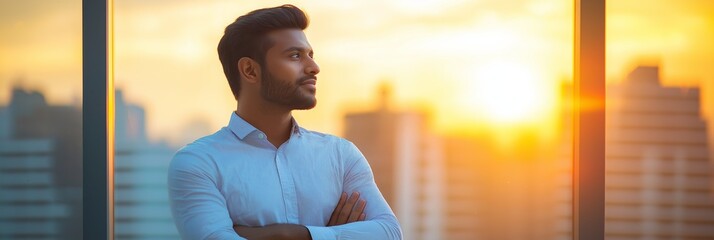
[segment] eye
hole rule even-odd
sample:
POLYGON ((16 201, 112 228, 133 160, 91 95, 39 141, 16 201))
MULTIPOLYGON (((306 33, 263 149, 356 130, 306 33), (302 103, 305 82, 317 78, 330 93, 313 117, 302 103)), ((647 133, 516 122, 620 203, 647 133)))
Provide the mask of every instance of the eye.
POLYGON ((300 57, 300 53, 296 53, 298 52, 291 54, 290 57, 293 58, 299 58, 300 57))

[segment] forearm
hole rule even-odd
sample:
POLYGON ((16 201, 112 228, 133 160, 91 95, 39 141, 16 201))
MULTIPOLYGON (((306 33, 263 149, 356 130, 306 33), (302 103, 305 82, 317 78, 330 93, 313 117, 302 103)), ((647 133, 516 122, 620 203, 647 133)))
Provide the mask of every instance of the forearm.
POLYGON ((402 234, 396 219, 392 220, 388 219, 375 219, 363 221, 355 222, 342 225, 326 227, 314 226, 307 226, 309 229, 313 240, 325 240, 348 239, 362 239, 385 240, 398 240, 402 239, 402 234))
POLYGON ((254 227, 234 226, 234 230, 242 237, 252 240, 254 239, 259 240, 310 240, 312 239, 308 230, 305 226, 293 224, 275 224, 261 227, 254 227))
MULTIPOLYGON (((360 239, 389 240, 402 239, 402 232, 396 217, 377 187, 372 171, 367 161, 355 145, 350 142, 345 140, 342 151, 343 155, 348 160, 343 187, 343 191, 350 192, 359 192, 361 197, 368 203, 364 211, 366 214, 366 220, 332 227, 336 236, 331 238, 327 237, 320 239, 360 239)), ((314 234, 313 235, 314 240, 319 240, 314 234)))

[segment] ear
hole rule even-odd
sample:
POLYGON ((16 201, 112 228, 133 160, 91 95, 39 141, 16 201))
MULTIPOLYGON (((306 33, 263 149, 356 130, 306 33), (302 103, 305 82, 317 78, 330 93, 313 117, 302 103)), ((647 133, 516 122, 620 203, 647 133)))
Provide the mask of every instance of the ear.
POLYGON ((242 79, 250 83, 254 83, 258 82, 261 75, 261 71, 260 66, 256 61, 248 57, 244 57, 238 60, 237 66, 242 79))

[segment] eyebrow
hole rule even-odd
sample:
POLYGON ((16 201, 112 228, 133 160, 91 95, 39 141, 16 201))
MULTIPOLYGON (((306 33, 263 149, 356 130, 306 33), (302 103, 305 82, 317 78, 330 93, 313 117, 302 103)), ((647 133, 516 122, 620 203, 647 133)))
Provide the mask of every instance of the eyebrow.
MULTIPOLYGON (((299 47, 290 47, 288 48, 284 50, 283 49, 283 53, 287 52, 294 51, 304 52, 308 50, 307 48, 299 47)), ((312 52, 312 49, 309 50, 312 52)))

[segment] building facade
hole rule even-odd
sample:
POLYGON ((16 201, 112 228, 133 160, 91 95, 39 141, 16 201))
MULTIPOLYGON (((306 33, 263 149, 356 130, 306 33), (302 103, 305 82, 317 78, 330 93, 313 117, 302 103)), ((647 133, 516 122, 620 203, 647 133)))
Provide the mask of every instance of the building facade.
POLYGON ((345 138, 353 142, 361 151, 368 161, 373 171, 377 185, 396 215, 402 228, 404 239, 442 239, 443 187, 443 157, 441 146, 441 140, 430 132, 427 114, 415 111, 397 111, 389 109, 389 87, 383 87, 381 91, 380 105, 376 110, 357 113, 350 113, 345 116, 345 138))
POLYGON ((607 239, 714 239, 714 196, 712 192, 712 168, 708 150, 707 128, 700 111, 701 96, 698 88, 678 88, 662 86, 658 66, 640 66, 633 70, 623 83, 608 88, 606 136, 606 218, 605 230, 607 239))

